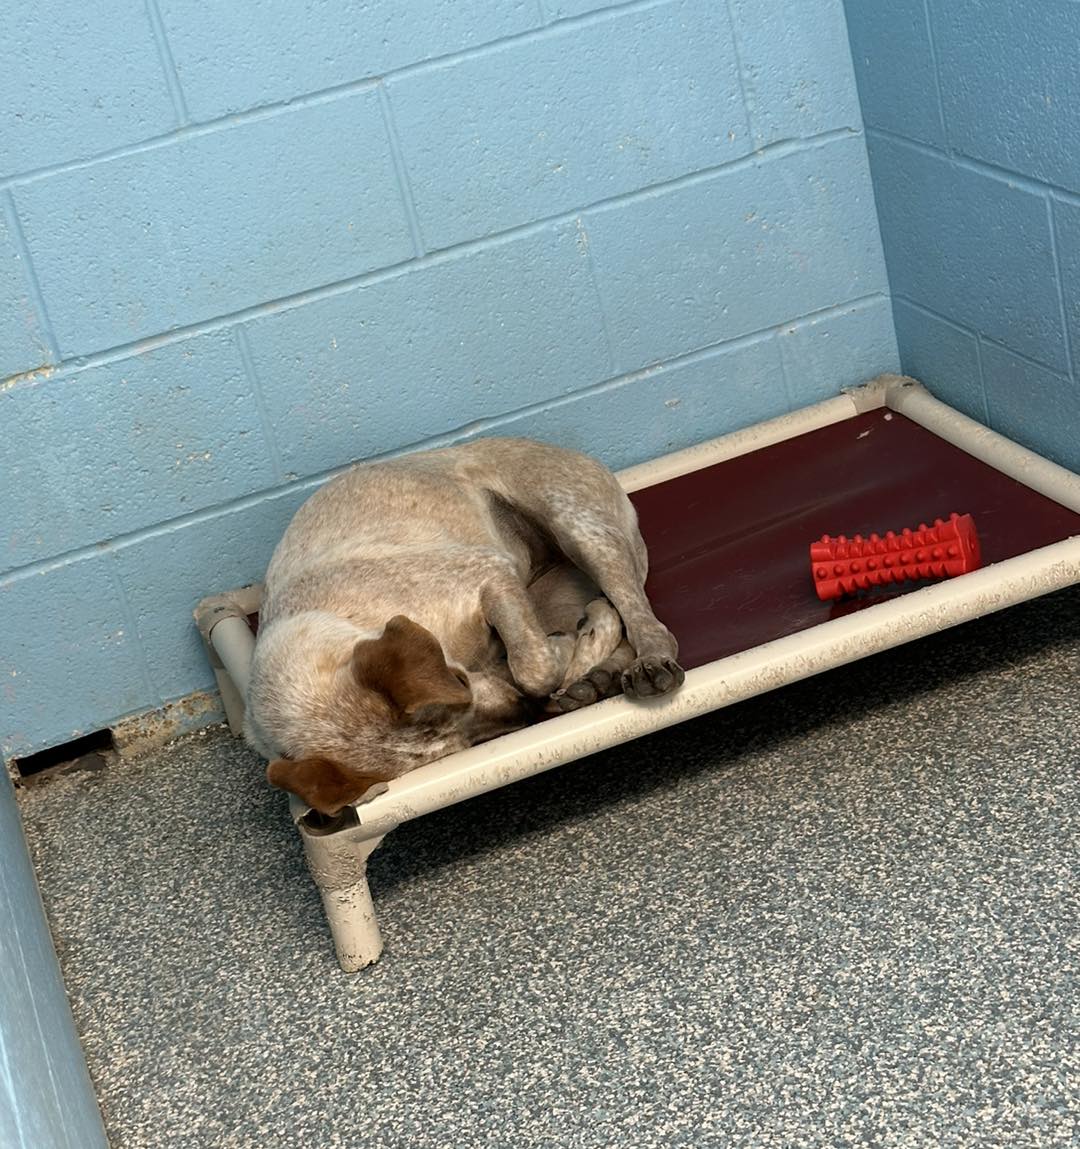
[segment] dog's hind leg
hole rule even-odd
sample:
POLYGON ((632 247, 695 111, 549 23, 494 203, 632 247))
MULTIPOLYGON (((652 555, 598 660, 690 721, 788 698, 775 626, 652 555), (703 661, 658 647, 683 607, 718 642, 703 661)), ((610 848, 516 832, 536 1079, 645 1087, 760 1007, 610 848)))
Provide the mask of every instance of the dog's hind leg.
POLYGON ((595 583, 622 619, 628 641, 636 656, 622 674, 622 687, 627 694, 645 697, 669 692, 681 684, 685 676, 677 661, 678 647, 674 636, 655 616, 644 589, 647 566, 646 552, 631 504, 621 490, 609 491, 610 498, 599 500, 597 505, 584 501, 573 506, 556 499, 546 524, 564 554, 595 583))
POLYGON ((605 598, 597 597, 586 604, 583 616, 578 624, 572 658, 564 673, 560 689, 565 690, 572 684, 585 677, 588 672, 608 659, 623 640, 623 622, 616 610, 605 598))
POLYGON ((566 667, 572 657, 573 641, 569 635, 547 633, 524 585, 508 572, 494 575, 481 587, 481 605, 487 622, 496 630, 506 649, 508 667, 513 681, 524 693, 539 698, 549 695, 561 684, 566 667))
POLYGON ((572 634, 572 651, 559 688, 553 694, 549 712, 555 713, 580 707, 622 692, 621 674, 633 660, 633 651, 624 640, 622 619, 607 599, 601 596, 594 583, 577 568, 567 562, 548 570, 528 588, 542 626, 551 638, 555 634, 572 634), (621 647, 624 653, 617 660, 614 656, 621 647))
POLYGON ((642 697, 666 693, 680 685, 685 676, 677 661, 677 642, 669 630, 657 619, 646 595, 647 553, 637 525, 636 512, 614 475, 597 461, 579 453, 522 440, 482 440, 470 446, 470 465, 480 468, 474 480, 487 487, 538 526, 574 565, 586 574, 620 614, 636 658, 622 675, 625 692, 642 697))
POLYGON ((623 635, 622 620, 608 601, 601 598, 588 604, 586 618, 579 629, 575 653, 560 689, 553 694, 547 708, 549 713, 572 711, 624 692, 623 676, 635 662, 635 652, 623 635))
POLYGON ((546 709, 553 714, 575 710, 609 697, 623 693, 623 677, 635 661, 635 651, 625 639, 620 639, 619 643, 609 655, 581 676, 553 694, 546 709))

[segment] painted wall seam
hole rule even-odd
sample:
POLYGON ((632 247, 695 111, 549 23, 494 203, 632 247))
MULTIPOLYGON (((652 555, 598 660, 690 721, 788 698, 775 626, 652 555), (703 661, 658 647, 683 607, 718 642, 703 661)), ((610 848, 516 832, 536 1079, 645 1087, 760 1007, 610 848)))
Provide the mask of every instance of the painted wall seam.
POLYGON ((274 477, 278 484, 284 483, 284 473, 275 428, 267 408, 260 378, 252 357, 246 331, 242 323, 237 323, 233 328, 235 342, 244 373, 252 394, 257 410, 274 477))
POLYGON ((974 174, 980 175, 999 183, 1020 188, 1033 194, 1046 195, 1062 202, 1080 205, 1080 194, 1018 171, 971 156, 954 148, 946 150, 878 126, 867 125, 865 131, 868 136, 875 137, 909 148, 923 155, 937 159, 974 174))
POLYGON ((1066 298, 1059 251, 1059 240, 1053 195, 1047 195, 1046 204, 1048 215, 1048 226, 1054 275, 1059 301, 1062 326, 1064 333, 1064 347, 1069 377, 1076 379, 1075 363, 1072 342, 1072 325, 1069 321, 1066 298))
POLYGON ((385 84, 381 80, 377 86, 380 107, 393 161, 399 188, 414 247, 414 254, 418 259, 424 256, 426 249, 408 171, 395 122, 389 93, 385 84))
POLYGON ((587 265, 590 279, 595 294, 602 323, 607 352, 608 370, 611 375, 616 373, 616 357, 610 316, 599 281, 594 261, 589 246, 588 234, 584 219, 579 215, 576 221, 577 241, 587 265))
POLYGON ((931 7, 931 0, 923 0, 923 7, 932 72, 934 80, 935 94, 935 100, 940 122, 943 140, 947 151, 951 152, 950 136, 945 112, 939 63, 931 7))
MULTIPOLYGON (((63 361, 59 345, 51 323, 41 287, 35 270, 14 199, 10 190, 6 189, 0 192, 3 213, 22 268, 24 283, 36 313, 41 334, 44 338, 50 362, 47 366, 57 366, 63 361)), ((29 374, 34 374, 40 371, 44 364, 35 366, 29 374)))
POLYGON ((741 42, 741 33, 732 0, 724 0, 732 36, 732 42, 737 66, 740 89, 748 134, 751 143, 755 144, 758 139, 758 135, 755 120, 755 98, 752 82, 744 63, 745 49, 741 42))
POLYGON ((161 15, 157 0, 145 0, 147 11, 166 84, 173 104, 179 128, 187 125, 190 120, 182 85, 161 15))
POLYGON ((982 338, 978 332, 970 332, 974 341, 978 382, 981 396, 983 412, 986 425, 991 426, 990 402, 983 364, 982 347, 982 338))

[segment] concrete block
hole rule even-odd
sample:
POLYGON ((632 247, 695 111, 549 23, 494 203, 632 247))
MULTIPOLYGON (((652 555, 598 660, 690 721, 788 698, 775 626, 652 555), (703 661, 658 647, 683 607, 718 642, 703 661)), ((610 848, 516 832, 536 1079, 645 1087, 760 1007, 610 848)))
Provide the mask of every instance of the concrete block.
MULTIPOLYGON (((274 484, 274 477, 258 411, 230 332, 224 332, 172 344, 140 356, 0 393, 0 419, 14 449, 4 455, 4 529, 0 534, 0 572, 205 508, 274 484)), ((158 580, 173 577, 164 570, 158 580)))
POLYGON ((153 685, 162 698, 170 699, 213 686, 214 678, 191 614, 196 604, 206 596, 263 579, 272 552, 294 513, 315 488, 275 491, 256 503, 196 521, 169 527, 117 548, 116 557, 120 578, 136 620, 137 634, 144 648, 153 685))
POLYGON ((60 744, 105 726, 113 717, 156 704, 141 669, 137 639, 129 633, 115 580, 108 568, 108 556, 99 555, 0 583, 0 615, 4 621, 4 639, 0 647, 0 750, 6 756, 28 753, 46 746, 60 744))
POLYGON ((976 336, 970 332, 932 316, 900 299, 893 299, 893 313, 903 372, 917 379, 925 385, 940 399, 980 422, 987 422, 986 402, 983 389, 976 336))
POLYGON ((390 82, 390 98, 426 247, 436 249, 540 219, 734 159, 750 150, 733 46, 725 7, 703 0, 689 1, 613 14, 608 20, 567 28, 448 66, 435 66, 390 82))
POLYGON ((747 103, 753 126, 755 147, 781 140, 808 137, 842 127, 857 129, 861 126, 859 102, 847 38, 842 0, 791 3, 786 0, 731 0, 730 8, 734 18, 747 103))
POLYGON ((940 147, 945 144, 933 51, 924 0, 891 0, 887 3, 877 3, 872 0, 846 0, 847 24, 863 119, 866 125, 883 129, 940 147))
POLYGON ((40 324, 39 318, 31 297, 23 261, 15 245, 6 221, 0 213, 0 378, 48 365, 53 359, 40 324))
POLYGON ((1066 365, 1066 356, 1046 203, 1040 195, 953 163, 943 157, 869 133, 879 218, 893 292, 1061 371, 1066 365))
POLYGON ((491 430, 490 434, 524 436, 586 451, 616 470, 671 452, 783 413, 787 408, 782 371, 773 336, 750 343, 720 348, 700 358, 653 368, 611 387, 575 397, 573 401, 511 417, 491 430))
POLYGON ((358 4, 343 0, 256 0, 241 4, 203 3, 198 0, 161 0, 162 16, 190 113, 199 120, 295 97, 385 73, 419 61, 456 52, 528 30, 541 22, 535 0, 382 0, 358 4))
POLYGON ((72 4, 66 0, 42 0, 6 10, 4 24, 4 64, 0 74, 0 177, 91 156, 167 132, 176 126, 176 118, 143 0, 112 0, 104 4, 72 4))
POLYGON ((253 358, 279 442, 284 470, 303 475, 397 448, 603 380, 610 374, 602 318, 583 243, 574 228, 566 226, 468 253, 302 307, 255 320, 248 325, 253 358))
POLYGON ((984 382, 992 426, 997 430, 1074 471, 1080 471, 1080 387, 1074 380, 1022 359, 1005 349, 983 341, 981 349, 984 382))
POLYGON ((678 189, 585 214, 585 229, 611 331, 617 369, 626 372, 887 289, 863 140, 854 136, 742 166, 678 189))
POLYGON ((1080 149, 1077 145, 1080 120, 1080 6, 1070 0, 1042 0, 1034 4, 1005 4, 997 0, 932 0, 933 23, 937 40, 943 103, 951 144, 965 154, 1080 193, 1080 149))
POLYGON ((819 316, 812 316, 784 326, 777 336, 786 374, 792 407, 800 407, 836 396, 842 389, 857 386, 880 374, 897 372, 900 362, 892 316, 888 298, 882 297, 819 316))
POLYGON ((413 256, 413 249, 376 93, 367 91, 172 142, 167 146, 61 174, 17 189, 16 201, 57 338, 67 357, 112 347, 363 273, 413 256))

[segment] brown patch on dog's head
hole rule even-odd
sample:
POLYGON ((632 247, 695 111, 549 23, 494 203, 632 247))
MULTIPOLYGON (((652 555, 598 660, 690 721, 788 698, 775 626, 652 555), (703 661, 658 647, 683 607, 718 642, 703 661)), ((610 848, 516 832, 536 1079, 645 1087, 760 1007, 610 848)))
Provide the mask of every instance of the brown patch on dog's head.
POLYGON ((326 815, 334 815, 382 780, 350 771, 330 759, 316 757, 298 760, 276 759, 267 767, 267 778, 271 784, 297 795, 310 807, 326 815))
POLYGON ((310 807, 330 816, 360 798, 370 787, 472 743, 465 725, 474 701, 467 677, 448 666, 440 644, 432 633, 401 614, 389 620, 379 638, 357 641, 351 655, 351 676, 339 681, 341 687, 319 699, 321 710, 314 715, 309 729, 293 737, 288 752, 296 756, 273 760, 266 771, 269 782, 298 796, 310 807))
POLYGON ((449 668, 439 642, 430 631, 402 615, 391 618, 379 639, 358 641, 353 652, 352 667, 356 681, 362 688, 374 691, 385 697, 399 714, 410 722, 423 725, 439 724, 460 715, 471 705, 472 695, 468 682, 449 668))

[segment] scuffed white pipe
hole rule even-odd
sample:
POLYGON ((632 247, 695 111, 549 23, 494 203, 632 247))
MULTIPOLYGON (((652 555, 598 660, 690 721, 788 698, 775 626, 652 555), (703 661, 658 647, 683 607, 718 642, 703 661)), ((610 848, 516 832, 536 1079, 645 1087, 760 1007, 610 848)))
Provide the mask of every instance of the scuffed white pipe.
POLYGON ((366 869, 369 856, 380 843, 382 838, 358 838, 349 831, 315 837, 301 828, 301 832, 308 866, 319 890, 340 965, 345 972, 355 972, 375 962, 382 953, 383 942, 368 883, 366 869))
POLYGON ((252 660, 255 646, 255 637, 245 617, 238 614, 230 614, 223 617, 213 625, 209 633, 209 640, 232 680, 242 700, 246 698, 252 660))
POLYGON ((847 419, 862 411, 882 406, 885 401, 885 388, 877 380, 856 390, 658 458, 618 471, 617 477, 624 491, 631 492, 734 458, 847 419))
POLYGON ((938 400, 920 384, 908 378, 894 377, 887 380, 886 405, 1002 473, 1080 514, 1080 476, 1018 444, 938 400))

